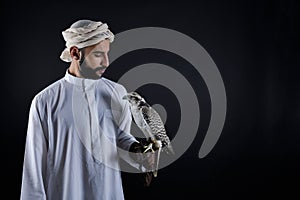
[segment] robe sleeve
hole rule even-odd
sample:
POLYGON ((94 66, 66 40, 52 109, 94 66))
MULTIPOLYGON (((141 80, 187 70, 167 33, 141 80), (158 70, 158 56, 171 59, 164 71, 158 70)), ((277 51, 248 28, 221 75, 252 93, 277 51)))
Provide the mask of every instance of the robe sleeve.
POLYGON ((39 102, 37 96, 33 100, 30 108, 28 124, 27 132, 25 149, 23 167, 22 181, 21 194, 21 200, 46 199, 46 194, 45 190, 46 184, 46 174, 47 156, 48 144, 46 136, 47 130, 46 128, 47 120, 43 120, 44 116, 41 109, 41 102, 39 102))

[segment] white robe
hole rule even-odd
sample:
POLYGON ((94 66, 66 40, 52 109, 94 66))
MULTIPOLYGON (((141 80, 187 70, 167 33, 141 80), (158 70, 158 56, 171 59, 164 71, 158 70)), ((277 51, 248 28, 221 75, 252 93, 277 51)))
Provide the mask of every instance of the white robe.
POLYGON ((71 75, 67 72, 65 77, 52 84, 35 96, 31 105, 29 117, 24 159, 23 174, 21 193, 21 199, 32 200, 38 199, 57 200, 92 200, 97 199, 106 200, 119 200, 124 199, 121 178, 121 174, 118 168, 118 147, 128 151, 131 144, 137 140, 130 134, 131 118, 128 102, 121 99, 126 93, 125 88, 121 85, 104 78, 97 80, 78 78, 71 75))

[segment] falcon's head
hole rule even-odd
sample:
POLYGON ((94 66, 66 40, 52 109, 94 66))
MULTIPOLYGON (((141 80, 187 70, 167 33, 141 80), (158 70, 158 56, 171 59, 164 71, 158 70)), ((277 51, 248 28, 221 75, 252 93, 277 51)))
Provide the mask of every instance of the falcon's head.
POLYGON ((143 98, 136 92, 131 92, 127 93, 125 96, 124 95, 122 99, 127 100, 128 100, 131 105, 133 105, 137 106, 141 104, 145 104, 146 103, 144 99, 145 98, 143 98))

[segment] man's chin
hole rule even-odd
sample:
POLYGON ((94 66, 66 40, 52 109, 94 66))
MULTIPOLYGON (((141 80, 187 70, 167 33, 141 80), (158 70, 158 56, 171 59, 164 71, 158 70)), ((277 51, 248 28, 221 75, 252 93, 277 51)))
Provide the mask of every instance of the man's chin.
POLYGON ((97 71, 96 76, 99 78, 97 79, 101 78, 104 73, 98 73, 97 71))
POLYGON ((78 68, 81 70, 79 70, 81 74, 84 78, 98 80, 96 79, 100 79, 104 73, 106 69, 104 68, 99 68, 101 67, 94 69, 90 69, 92 68, 87 67, 84 65, 83 65, 78 68))
POLYGON ((97 80, 101 78, 102 76, 102 74, 97 74, 94 76, 89 78, 92 79, 97 80))

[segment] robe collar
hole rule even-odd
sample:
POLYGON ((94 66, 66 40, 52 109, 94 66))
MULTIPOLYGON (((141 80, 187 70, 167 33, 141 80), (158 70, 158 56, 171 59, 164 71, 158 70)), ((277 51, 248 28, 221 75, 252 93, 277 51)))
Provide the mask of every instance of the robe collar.
POLYGON ((91 88, 96 83, 100 80, 102 79, 100 79, 96 80, 92 79, 81 78, 77 77, 74 76, 69 73, 68 68, 66 71, 65 77, 64 77, 66 81, 77 86, 78 87, 83 89, 84 90, 91 88))

